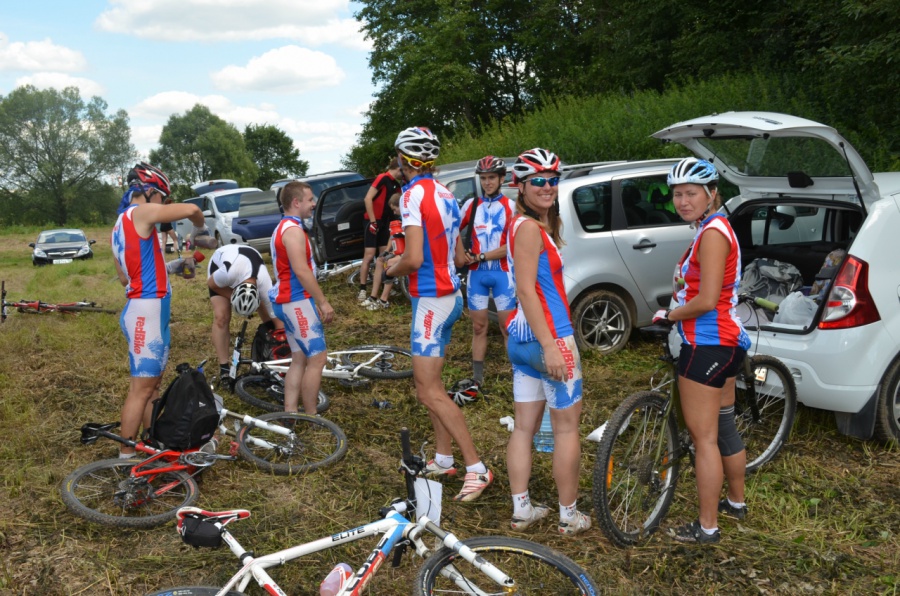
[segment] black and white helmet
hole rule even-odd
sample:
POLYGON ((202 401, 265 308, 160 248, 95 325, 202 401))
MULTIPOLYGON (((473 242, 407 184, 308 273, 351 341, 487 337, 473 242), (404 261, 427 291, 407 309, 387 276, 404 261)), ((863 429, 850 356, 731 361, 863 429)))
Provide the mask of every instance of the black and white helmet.
POLYGON ((670 187, 680 184, 693 184, 706 186, 710 184, 718 181, 719 175, 714 165, 710 162, 692 157, 688 157, 683 159, 674 165, 667 178, 667 184, 670 187))
POLYGON ((237 286, 233 291, 231 297, 231 303, 233 308, 236 313, 242 316, 248 317, 255 313, 259 307, 260 301, 259 294, 256 284, 245 282, 237 286))
POLYGON ((554 153, 548 150, 540 148, 535 148, 524 152, 518 156, 512 168, 516 183, 520 182, 528 176, 537 172, 550 171, 559 172, 561 164, 559 157, 554 153))
POLYGON ((400 132, 395 142, 395 149, 407 157, 416 159, 424 162, 428 162, 436 160, 440 152, 440 142, 435 134, 425 127, 410 127, 400 132))
POLYGON ((470 379, 462 379, 454 384, 448 392, 448 396, 460 407, 476 401, 481 391, 481 387, 478 382, 470 379))

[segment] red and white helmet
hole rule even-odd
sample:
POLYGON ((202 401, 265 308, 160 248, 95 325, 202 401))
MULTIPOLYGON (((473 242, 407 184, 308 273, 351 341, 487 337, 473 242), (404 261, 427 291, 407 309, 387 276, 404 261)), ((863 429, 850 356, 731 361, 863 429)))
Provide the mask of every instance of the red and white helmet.
POLYGON ((170 195, 170 183, 168 177, 158 168, 145 162, 140 162, 133 167, 129 172, 127 176, 127 181, 129 185, 136 181, 144 185, 149 185, 157 189, 165 196, 170 195))
POLYGON ((457 405, 461 407, 477 400, 481 392, 481 387, 478 382, 470 379, 462 379, 454 384, 448 391, 448 395, 457 405))
POLYGON ((436 160, 440 151, 440 142, 435 134, 425 127, 410 127, 400 132, 395 142, 395 148, 405 156, 425 162, 430 162, 436 160))
POLYGON ((559 157, 552 152, 541 148, 534 148, 519 155, 512 169, 516 183, 520 182, 526 177, 532 174, 545 171, 550 171, 559 172, 561 163, 559 157))
POLYGON ((479 160, 475 170, 476 174, 493 173, 498 173, 501 177, 505 176, 507 170, 505 162, 500 158, 490 155, 488 155, 479 160))

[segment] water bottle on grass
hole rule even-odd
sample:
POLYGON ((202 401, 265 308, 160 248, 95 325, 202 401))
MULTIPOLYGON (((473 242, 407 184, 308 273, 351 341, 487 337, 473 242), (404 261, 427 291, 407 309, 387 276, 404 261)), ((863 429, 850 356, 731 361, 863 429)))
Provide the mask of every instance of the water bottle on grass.
POLYGON ((553 431, 550 416, 549 406, 545 406, 543 417, 539 431, 534 436, 534 444, 537 451, 546 453, 553 452, 554 448, 554 444, 553 431))

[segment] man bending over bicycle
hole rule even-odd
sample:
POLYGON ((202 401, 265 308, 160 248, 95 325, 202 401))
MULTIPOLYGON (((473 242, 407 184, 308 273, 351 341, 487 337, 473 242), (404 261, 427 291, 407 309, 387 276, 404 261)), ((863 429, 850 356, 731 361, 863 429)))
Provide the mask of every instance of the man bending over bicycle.
POLYGON ((208 271, 208 285, 211 305, 214 317, 212 329, 212 341, 218 358, 221 382, 229 386, 235 380, 230 378, 230 324, 232 307, 239 316, 249 317, 258 312, 263 323, 273 321, 276 328, 283 328, 283 324, 275 317, 268 294, 272 286, 272 281, 268 270, 260 253, 250 246, 230 244, 217 249, 210 260, 208 271))
MULTIPOLYGON (((159 397, 160 381, 168 360, 170 341, 169 325, 171 293, 163 250, 156 231, 156 223, 170 223, 187 217, 193 224, 192 238, 209 233, 202 213, 196 205, 184 203, 162 205, 170 191, 169 180, 161 170, 143 162, 134 166, 127 176, 129 187, 123 196, 118 218, 112 232, 111 241, 116 270, 120 281, 125 288, 127 301, 120 317, 120 325, 128 344, 131 382, 121 414, 121 434, 126 439, 137 440, 140 427, 149 428, 153 401, 159 397)), ((120 457, 126 458, 134 455, 134 448, 123 445, 120 449, 120 457)))
POLYGON ((449 397, 441 379, 445 349, 451 338, 452 326, 462 315, 462 301, 459 278, 454 265, 454 253, 458 246, 460 216, 458 205, 452 193, 433 178, 432 171, 441 144, 428 128, 414 127, 401 131, 395 144, 405 179, 409 181, 401 200, 401 214, 405 235, 405 250, 399 258, 392 260, 386 273, 390 278, 408 274, 413 313, 411 340, 414 381, 418 399, 428 410, 435 432, 436 456, 426 467, 426 473, 432 477, 457 475, 452 453, 453 440, 460 447, 466 466, 464 486, 454 500, 469 501, 476 500, 493 481, 493 475, 482 462, 476 450, 461 410, 449 397))
POLYGON ((302 221, 311 216, 316 203, 311 187, 303 182, 291 182, 283 188, 280 195, 284 216, 272 236, 270 247, 276 279, 275 285, 269 292, 269 298, 274 304, 275 315, 283 322, 292 354, 292 361, 286 374, 284 392, 284 407, 287 412, 298 412, 298 402, 301 397, 305 413, 315 416, 323 369, 327 359, 323 323, 328 324, 334 319, 334 311, 318 284, 309 238, 302 221))

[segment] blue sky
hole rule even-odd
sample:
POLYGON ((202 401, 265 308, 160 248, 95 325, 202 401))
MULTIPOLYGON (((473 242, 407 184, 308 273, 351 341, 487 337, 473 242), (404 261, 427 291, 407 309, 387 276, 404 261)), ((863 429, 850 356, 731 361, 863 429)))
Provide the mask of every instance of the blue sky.
POLYGON ((242 131, 247 124, 273 124, 286 131, 309 164, 311 173, 340 169, 340 159, 354 143, 374 91, 367 60, 370 49, 352 15, 360 6, 343 0, 97 0, 0 0, 0 96, 29 83, 39 88, 78 86, 84 99, 97 94, 107 102, 110 114, 121 108, 129 113, 133 143, 144 156, 156 146, 161 129, 172 114, 182 114, 199 102, 242 131))

